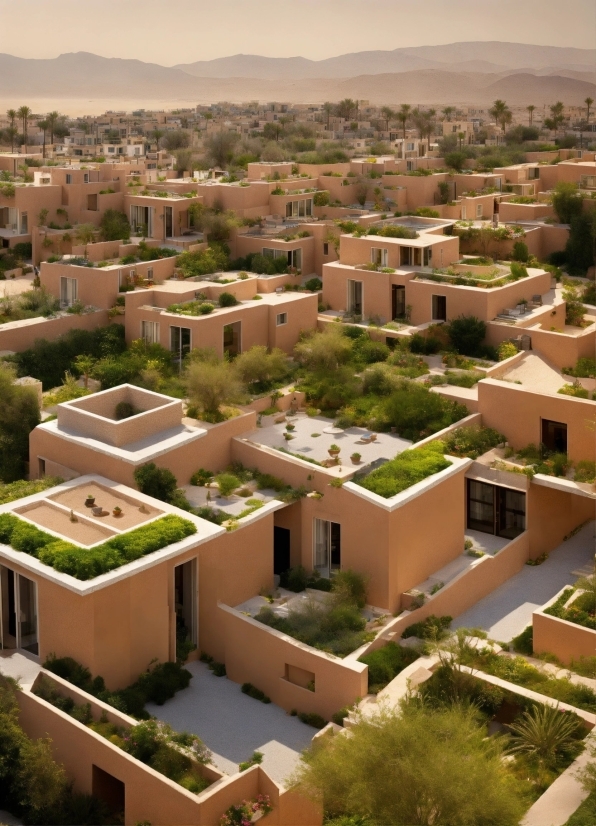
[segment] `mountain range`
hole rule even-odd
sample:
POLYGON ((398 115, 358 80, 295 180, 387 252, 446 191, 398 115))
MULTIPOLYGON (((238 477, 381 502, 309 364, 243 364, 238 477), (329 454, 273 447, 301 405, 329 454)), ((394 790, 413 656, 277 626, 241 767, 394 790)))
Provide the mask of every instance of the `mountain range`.
POLYGON ((240 55, 168 67, 131 59, 107 58, 86 52, 67 53, 52 59, 28 59, 0 53, 0 104, 27 101, 104 99, 147 105, 169 101, 171 105, 206 103, 221 101, 278 100, 299 103, 331 101, 347 97, 366 99, 375 104, 487 104, 500 96, 511 105, 548 105, 560 99, 567 104, 581 104, 587 96, 596 97, 596 50, 494 42, 470 42, 382 51, 366 51, 315 61, 300 57, 274 58, 252 55, 240 55))

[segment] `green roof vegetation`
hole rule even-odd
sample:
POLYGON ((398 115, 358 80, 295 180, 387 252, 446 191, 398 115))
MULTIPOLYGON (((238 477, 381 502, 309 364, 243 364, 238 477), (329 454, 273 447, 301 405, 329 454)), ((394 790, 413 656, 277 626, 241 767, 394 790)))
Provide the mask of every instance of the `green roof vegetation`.
POLYGON ((86 548, 78 546, 47 533, 9 513, 0 515, 0 542, 9 545, 14 549, 31 555, 60 572, 68 574, 80 580, 88 580, 180 541, 196 532, 196 527, 192 522, 174 515, 169 515, 124 534, 116 536, 97 546, 86 548))
POLYGON ((354 479, 355 483, 364 488, 385 498, 390 498, 424 479, 445 469, 452 464, 443 454, 444 444, 438 441, 419 448, 405 451, 361 479, 354 479))

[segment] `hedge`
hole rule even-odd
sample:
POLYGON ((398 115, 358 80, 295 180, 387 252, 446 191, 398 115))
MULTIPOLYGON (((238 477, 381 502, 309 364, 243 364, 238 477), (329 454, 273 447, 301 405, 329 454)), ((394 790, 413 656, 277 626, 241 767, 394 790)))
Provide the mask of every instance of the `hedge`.
POLYGON ((124 534, 116 536, 97 546, 90 548, 83 548, 55 537, 19 519, 11 514, 1 514, 0 519, 0 542, 37 558, 43 563, 83 581, 88 580, 182 540, 196 532, 196 527, 192 522, 174 515, 169 515, 124 534))

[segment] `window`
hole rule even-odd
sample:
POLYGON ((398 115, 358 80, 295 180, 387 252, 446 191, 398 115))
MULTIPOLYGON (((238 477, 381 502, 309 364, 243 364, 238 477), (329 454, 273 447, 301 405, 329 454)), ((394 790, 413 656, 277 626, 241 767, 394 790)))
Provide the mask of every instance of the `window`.
POLYGON ((66 175, 66 184, 71 184, 72 182, 72 175, 68 173, 66 175))
POLYGON ((407 144, 407 150, 409 151, 413 151, 415 147, 415 144, 412 142, 408 143, 407 144))
POLYGON ((89 173, 84 173, 84 183, 89 183, 89 173))
POLYGON ((160 333, 160 326, 159 322, 147 321, 143 320, 141 323, 141 337, 146 344, 152 344, 159 343, 160 333))
POLYGON ((87 195, 87 210, 92 211, 98 211, 98 194, 87 195))
POLYGON ((177 359, 183 360, 181 359, 190 352, 191 346, 191 332, 190 328, 171 326, 170 329, 170 349, 177 359))
POLYGON ((388 255, 388 250, 383 248, 379 248, 371 247, 371 263, 383 267, 387 267, 388 255))
POLYGON ((446 296, 436 295, 432 295, 432 321, 447 321, 446 302, 446 296))
POLYGON ((528 180, 532 180, 539 179, 540 175, 540 170, 537 166, 532 168, 528 168, 527 173, 527 178, 528 180))
POLYGON ((22 212, 21 215, 21 234, 27 234, 28 232, 28 216, 27 212, 22 212))
POLYGON ((313 200, 311 197, 310 199, 293 201, 286 204, 286 217, 299 217, 312 216, 313 212, 313 200))
POLYGON ((477 204, 476 207, 476 216, 477 218, 481 218, 483 214, 483 205, 481 204, 477 204))
POLYGON ((416 165, 415 161, 408 160, 406 163, 407 163, 407 170, 405 171, 415 171, 416 167, 416 165))
POLYGON ((287 313, 279 313, 276 317, 276 326, 281 326, 287 324, 287 313))
POLYGON ((400 266, 410 266, 412 263, 413 254, 412 256, 412 247, 402 246, 400 248, 400 266))
POLYGON ((39 653, 38 642, 37 593, 37 584, 33 581, 0 564, 0 634, 0 649, 24 649, 36 655, 39 653))
POLYGON ((523 492, 507 488, 495 486, 468 478, 467 483, 467 527, 472 530, 476 530, 510 539, 514 538, 525 530, 526 496, 523 492))
POLYGON ((176 639, 188 640, 196 644, 198 640, 197 617, 198 600, 196 566, 196 558, 174 567, 174 600, 176 616, 176 639))
POLYGON ((363 309, 363 286, 362 282, 349 279, 347 282, 348 297, 347 298, 347 306, 348 312, 358 315, 362 315, 363 309))
POLYGON ((137 205, 131 205, 130 210, 130 223, 132 228, 135 233, 143 235, 147 237, 152 237, 153 231, 152 223, 153 223, 153 208, 137 205))
POLYGON ((426 247, 428 248, 424 248, 424 255, 423 260, 424 266, 429 266, 431 265, 432 257, 432 248, 430 247, 426 247))
POLYGON ((302 267, 302 248, 298 248, 287 252, 288 262, 288 266, 292 267, 300 271, 302 267))
POLYGON ((544 447, 549 451, 556 453, 567 453, 567 424, 550 420, 542 419, 542 438, 541 440, 544 447))
POLYGON ((78 280, 74 278, 62 277, 60 279, 60 301, 61 307, 70 307, 77 300, 78 292, 78 280))
POLYGON ((323 246, 323 253, 325 256, 329 255, 329 243, 324 243, 323 246))
POLYGON ((580 177, 580 188, 585 189, 596 189, 596 176, 589 176, 585 175, 580 177))
POLYGON ((223 347, 224 353, 233 358, 241 352, 241 322, 237 322, 223 326, 223 347))
POLYGON ((154 271, 153 267, 151 267, 147 269, 147 279, 148 281, 152 281, 154 277, 154 271))
POLYGON ((332 572, 341 569, 341 524, 314 518, 313 541, 313 565, 323 577, 329 577, 332 572))

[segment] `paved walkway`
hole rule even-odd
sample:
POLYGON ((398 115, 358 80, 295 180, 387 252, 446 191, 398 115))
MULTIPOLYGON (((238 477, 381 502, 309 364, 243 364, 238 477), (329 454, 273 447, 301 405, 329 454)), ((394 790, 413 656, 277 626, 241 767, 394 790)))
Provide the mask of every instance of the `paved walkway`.
POLYGON ((146 709, 158 718, 167 722, 178 731, 184 730, 197 734, 213 752, 213 763, 228 774, 238 773, 238 763, 248 760, 256 749, 264 754, 263 767, 274 781, 281 783, 297 768, 301 751, 310 745, 315 729, 290 716, 282 709, 272 703, 266 705, 243 694, 239 685, 223 677, 215 677, 205 664, 191 661, 186 667, 194 675, 189 687, 180 692, 163 706, 147 704, 146 709))
POLYGON ((455 619, 451 627, 483 628, 495 640, 508 642, 530 624, 533 611, 542 606, 564 587, 573 584, 580 574, 580 570, 593 563, 595 550, 594 533, 594 522, 590 522, 580 532, 557 548, 541 566, 526 566, 517 574, 469 610, 455 619))
POLYGON ((5 649, 0 652, 0 673, 18 681, 23 688, 28 688, 33 684, 41 668, 38 658, 33 655, 21 650, 5 649))

